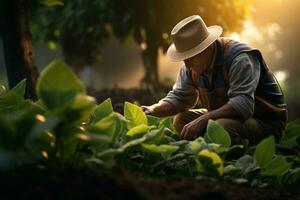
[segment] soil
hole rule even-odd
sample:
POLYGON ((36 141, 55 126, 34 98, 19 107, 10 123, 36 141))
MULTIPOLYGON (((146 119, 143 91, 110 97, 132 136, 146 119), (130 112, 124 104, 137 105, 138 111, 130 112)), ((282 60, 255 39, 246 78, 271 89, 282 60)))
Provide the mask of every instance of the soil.
POLYGON ((277 200, 290 199, 288 200, 300 199, 299 195, 271 189, 252 188, 252 187, 234 184, 221 183, 209 178, 203 178, 197 181, 195 178, 179 177, 152 177, 139 173, 134 173, 122 170, 117 170, 106 172, 98 170, 68 170, 60 171, 59 170, 45 172, 20 174, 1 174, 0 191, 1 199, 40 199, 44 200, 53 199, 98 199, 109 200, 128 199, 132 200, 137 199, 162 200, 181 199, 226 200, 243 200, 247 199, 264 200, 268 199, 277 200))

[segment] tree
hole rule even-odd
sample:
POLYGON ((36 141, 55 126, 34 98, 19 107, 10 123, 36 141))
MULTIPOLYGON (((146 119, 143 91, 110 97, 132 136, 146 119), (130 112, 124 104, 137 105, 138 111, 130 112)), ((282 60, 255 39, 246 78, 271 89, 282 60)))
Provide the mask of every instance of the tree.
POLYGON ((64 6, 40 12, 39 16, 39 20, 36 20, 36 29, 42 39, 48 41, 60 41, 67 62, 74 66, 80 66, 84 64, 92 64, 97 61, 101 52, 100 48, 108 37, 112 35, 123 40, 129 36, 133 36, 134 40, 141 46, 143 62, 144 62, 145 72, 142 82, 146 87, 154 89, 159 88, 158 60, 157 62, 159 49, 166 51, 171 42, 170 33, 173 26, 180 20, 192 14, 198 14, 202 16, 208 25, 217 24, 222 25, 225 31, 237 31, 242 28, 243 22, 249 14, 252 0, 188 0, 184 1, 180 0, 146 0, 142 1, 138 0, 91 0, 87 1, 79 0, 64 0, 64 6))
POLYGON ((0 3, 0 30, 3 41, 4 50, 4 54, 8 78, 9 86, 11 88, 18 84, 22 80, 26 77, 26 87, 25 98, 29 98, 33 100, 37 99, 35 88, 36 82, 38 75, 37 69, 34 63, 32 46, 30 30, 29 23, 29 18, 26 0, 2 0, 0 3))

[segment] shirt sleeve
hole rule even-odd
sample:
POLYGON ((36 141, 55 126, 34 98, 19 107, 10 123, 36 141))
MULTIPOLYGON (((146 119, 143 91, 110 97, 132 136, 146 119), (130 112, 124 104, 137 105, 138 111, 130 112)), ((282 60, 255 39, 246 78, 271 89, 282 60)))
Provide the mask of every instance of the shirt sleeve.
POLYGON ((170 103, 175 107, 178 112, 181 112, 193 106, 194 106, 195 103, 198 97, 198 94, 195 86, 192 80, 191 75, 187 68, 183 65, 182 65, 178 74, 176 82, 173 86, 173 89, 168 93, 166 97, 161 100, 162 101, 166 101, 170 103))
POLYGON ((229 79, 229 89, 227 94, 229 98, 228 104, 232 106, 234 110, 238 112, 240 116, 242 116, 245 120, 253 116, 255 104, 254 98, 254 94, 258 84, 260 76, 260 63, 257 57, 250 53, 242 53, 234 59, 230 67, 228 75, 229 79))

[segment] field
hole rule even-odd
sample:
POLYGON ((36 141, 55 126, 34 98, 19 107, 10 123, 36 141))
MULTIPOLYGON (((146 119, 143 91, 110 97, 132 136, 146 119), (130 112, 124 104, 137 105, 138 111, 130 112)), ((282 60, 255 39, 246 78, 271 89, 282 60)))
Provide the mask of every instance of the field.
POLYGON ((10 91, 1 86, 0 107, 0 159, 1 181, 1 193, 4 197, 28 199, 36 198, 43 199, 80 199, 84 198, 117 199, 180 199, 185 198, 218 199, 295 199, 299 196, 300 182, 300 120, 293 121, 288 124, 281 143, 276 144, 273 136, 264 139, 258 145, 245 148, 241 145, 232 146, 229 134, 213 120, 209 121, 206 134, 192 141, 181 140, 172 124, 172 118, 158 118, 145 115, 139 106, 131 102, 125 102, 123 114, 114 111, 111 99, 107 99, 98 105, 93 97, 86 95, 86 90, 84 86, 68 67, 62 61, 53 61, 40 75, 37 86, 38 101, 34 102, 24 99, 25 81, 21 82, 10 91))

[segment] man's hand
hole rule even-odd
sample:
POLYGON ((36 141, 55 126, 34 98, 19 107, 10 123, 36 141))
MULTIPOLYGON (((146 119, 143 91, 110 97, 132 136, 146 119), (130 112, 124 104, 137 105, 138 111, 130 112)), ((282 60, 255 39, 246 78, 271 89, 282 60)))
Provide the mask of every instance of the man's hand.
POLYGON ((233 118, 242 119, 242 116, 241 116, 235 111, 231 105, 227 104, 226 104, 215 110, 210 111, 202 115, 184 126, 181 132, 181 138, 183 139, 192 140, 197 138, 200 134, 204 132, 207 125, 209 119, 216 120, 216 119, 225 118, 233 118))
POLYGON ((154 112, 154 108, 156 104, 149 106, 141 106, 141 107, 143 111, 146 115, 152 115, 156 112, 154 112))
POLYGON ((205 131, 209 118, 209 116, 205 114, 192 121, 184 126, 181 132, 181 138, 184 139, 189 140, 193 140, 197 138, 202 133, 205 131))
POLYGON ((170 103, 166 101, 161 101, 156 104, 154 104, 150 106, 141 106, 142 109, 144 113, 148 115, 152 115, 158 117, 165 117, 177 114, 177 112, 174 106, 170 103))

